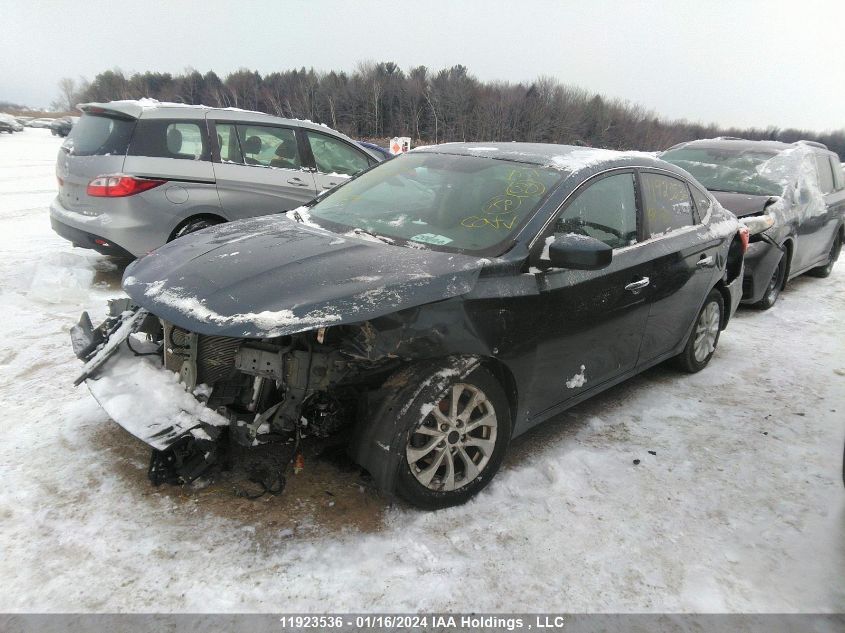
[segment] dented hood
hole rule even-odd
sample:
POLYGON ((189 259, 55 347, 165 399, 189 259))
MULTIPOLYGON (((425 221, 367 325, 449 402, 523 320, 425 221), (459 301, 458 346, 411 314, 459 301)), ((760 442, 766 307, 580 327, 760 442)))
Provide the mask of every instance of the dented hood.
POLYGON ((182 237, 132 264, 124 274, 123 286, 133 301, 163 319, 185 329, 202 334, 238 337, 274 337, 331 325, 363 321, 400 310, 463 294, 472 289, 485 260, 472 256, 405 247, 343 235, 299 223, 284 216, 274 215, 224 224, 182 237))

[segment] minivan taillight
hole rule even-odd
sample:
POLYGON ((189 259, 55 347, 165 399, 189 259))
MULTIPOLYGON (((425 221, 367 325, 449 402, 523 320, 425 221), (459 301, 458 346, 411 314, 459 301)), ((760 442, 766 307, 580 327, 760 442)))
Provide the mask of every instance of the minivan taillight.
POLYGON ((151 189, 164 184, 167 180, 142 178, 125 175, 117 174, 115 175, 105 175, 99 176, 91 181, 87 187, 87 195, 95 197, 124 197, 134 195, 151 189))

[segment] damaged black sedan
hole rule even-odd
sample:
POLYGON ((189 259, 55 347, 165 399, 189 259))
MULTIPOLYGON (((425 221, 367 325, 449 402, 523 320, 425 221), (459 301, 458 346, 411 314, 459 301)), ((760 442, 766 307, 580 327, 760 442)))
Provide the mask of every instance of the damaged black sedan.
POLYGON ((648 155, 551 145, 509 144, 449 144, 416 150, 371 169, 305 207, 290 212, 221 225, 186 236, 131 264, 122 283, 130 299, 113 303, 111 316, 95 330, 86 313, 71 334, 76 354, 87 363, 81 378, 113 419, 154 448, 153 480, 189 481, 207 471, 226 442, 249 446, 279 441, 281 450, 305 437, 344 436, 352 459, 369 471, 380 488, 424 508, 440 508, 465 502, 489 483, 499 467, 511 438, 573 405, 668 358, 690 373, 706 367, 739 300, 747 231, 684 171, 648 155))

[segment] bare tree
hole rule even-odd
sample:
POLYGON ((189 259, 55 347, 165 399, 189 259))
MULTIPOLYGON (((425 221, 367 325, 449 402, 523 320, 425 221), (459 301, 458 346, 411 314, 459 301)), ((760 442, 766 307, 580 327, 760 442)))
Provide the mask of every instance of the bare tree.
MULTIPOLYGON (((74 79, 69 77, 63 77, 58 83, 59 96, 51 105, 55 110, 60 111, 69 112, 75 109, 80 91, 80 87, 74 79)), ((84 88, 87 88, 87 83, 83 79, 84 88)))
POLYGON ((666 119, 636 104, 609 98, 543 76, 528 83, 481 82, 460 65, 433 72, 421 65, 404 73, 395 62, 361 62, 353 73, 321 72, 305 68, 284 70, 263 75, 243 68, 221 79, 212 70, 202 75, 191 67, 178 75, 148 71, 125 77, 118 68, 99 73, 90 84, 84 80, 62 79, 56 109, 68 110, 80 101, 104 101, 145 96, 220 107, 237 106, 327 124, 356 138, 380 138, 410 134, 419 142, 476 141, 535 141, 627 149, 658 150, 686 140, 723 135, 790 141, 801 139, 821 141, 845 159, 845 130, 817 134, 806 130, 773 128, 741 129, 666 119))

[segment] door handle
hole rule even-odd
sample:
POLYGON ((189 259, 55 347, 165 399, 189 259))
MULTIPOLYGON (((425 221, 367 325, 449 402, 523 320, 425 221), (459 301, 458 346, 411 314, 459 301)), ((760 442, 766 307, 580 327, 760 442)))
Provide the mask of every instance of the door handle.
POLYGON ((650 280, 648 277, 644 277, 637 281, 627 284, 624 288, 629 291, 636 292, 646 287, 650 284, 650 280))
POLYGON ((714 260, 713 256, 707 256, 703 255, 698 261, 696 265, 698 267, 712 267, 714 264, 714 260))
POLYGON ((305 187, 309 186, 307 183, 303 182, 300 178, 296 177, 295 177, 288 179, 287 183, 296 186, 305 187))

